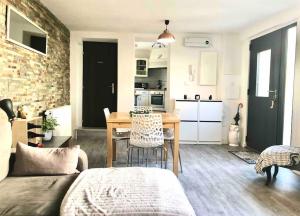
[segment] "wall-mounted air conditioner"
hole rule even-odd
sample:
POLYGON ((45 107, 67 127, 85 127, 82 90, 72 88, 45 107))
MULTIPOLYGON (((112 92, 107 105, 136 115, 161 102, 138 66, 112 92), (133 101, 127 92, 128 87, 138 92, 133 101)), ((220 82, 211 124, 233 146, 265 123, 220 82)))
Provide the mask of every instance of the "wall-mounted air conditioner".
POLYGON ((210 38, 202 37, 187 37, 185 38, 184 39, 184 46, 189 47, 195 47, 204 48, 208 48, 212 47, 212 40, 210 38))

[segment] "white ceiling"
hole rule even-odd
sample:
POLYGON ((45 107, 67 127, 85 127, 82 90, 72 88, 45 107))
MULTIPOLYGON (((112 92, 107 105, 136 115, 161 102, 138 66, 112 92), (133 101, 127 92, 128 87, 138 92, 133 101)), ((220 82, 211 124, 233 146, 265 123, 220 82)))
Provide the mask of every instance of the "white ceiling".
POLYGON ((277 13, 288 9, 300 5, 300 0, 40 0, 51 11, 71 30, 88 30, 115 31, 145 33, 160 33, 164 27, 163 20, 170 19, 170 24, 169 29, 173 32, 189 32, 193 33, 200 32, 236 32, 243 28, 269 17, 277 13))

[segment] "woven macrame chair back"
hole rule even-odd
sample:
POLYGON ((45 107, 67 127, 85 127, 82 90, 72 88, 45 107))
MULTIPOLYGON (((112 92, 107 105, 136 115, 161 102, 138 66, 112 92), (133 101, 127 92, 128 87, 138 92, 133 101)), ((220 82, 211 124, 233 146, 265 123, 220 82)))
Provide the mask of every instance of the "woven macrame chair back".
POLYGON ((162 118, 161 114, 133 114, 132 119, 132 126, 130 136, 130 144, 134 146, 145 148, 151 148, 160 146, 164 144, 164 138, 162 124, 162 118))

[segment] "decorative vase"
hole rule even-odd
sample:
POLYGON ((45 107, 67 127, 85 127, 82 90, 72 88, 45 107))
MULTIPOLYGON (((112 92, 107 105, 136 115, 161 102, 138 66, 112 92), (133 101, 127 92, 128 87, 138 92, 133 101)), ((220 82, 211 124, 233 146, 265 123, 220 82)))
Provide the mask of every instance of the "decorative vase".
POLYGON ((53 131, 51 130, 49 131, 44 132, 44 135, 43 140, 46 141, 50 141, 52 139, 53 135, 53 131))
POLYGON ((229 133, 228 138, 230 147, 231 146, 239 146, 240 140, 240 130, 239 125, 235 125, 231 124, 229 128, 229 133))

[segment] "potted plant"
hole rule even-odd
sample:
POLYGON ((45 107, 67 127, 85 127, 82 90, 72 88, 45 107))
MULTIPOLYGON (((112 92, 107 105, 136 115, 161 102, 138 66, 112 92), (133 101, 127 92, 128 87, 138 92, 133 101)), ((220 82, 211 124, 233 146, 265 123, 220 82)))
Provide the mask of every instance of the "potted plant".
POLYGON ((53 135, 53 131, 55 128, 55 127, 59 125, 57 122, 57 120, 50 114, 46 116, 43 121, 42 126, 42 130, 44 134, 44 136, 43 140, 45 141, 49 141, 51 140, 53 135))

